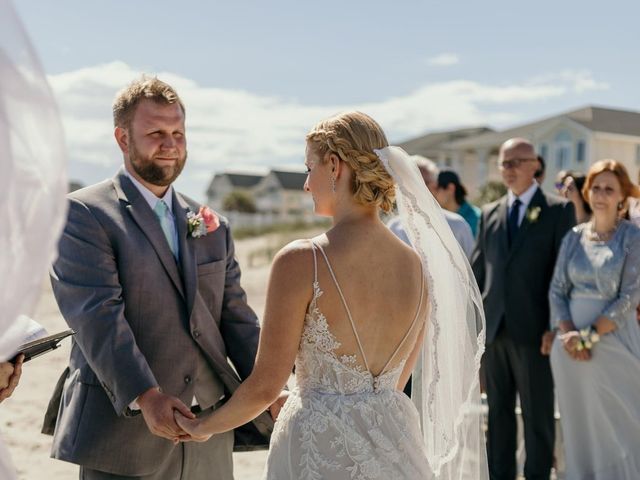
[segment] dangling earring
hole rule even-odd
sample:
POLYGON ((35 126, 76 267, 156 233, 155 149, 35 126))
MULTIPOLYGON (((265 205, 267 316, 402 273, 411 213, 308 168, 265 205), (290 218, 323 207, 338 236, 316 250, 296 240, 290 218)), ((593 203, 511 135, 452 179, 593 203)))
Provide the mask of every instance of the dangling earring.
POLYGON ((333 175, 330 177, 331 189, 334 194, 336 193, 336 178, 333 175))
POLYGON ((622 201, 618 203, 617 208, 618 210, 622 210, 624 205, 623 206, 623 202, 622 201))

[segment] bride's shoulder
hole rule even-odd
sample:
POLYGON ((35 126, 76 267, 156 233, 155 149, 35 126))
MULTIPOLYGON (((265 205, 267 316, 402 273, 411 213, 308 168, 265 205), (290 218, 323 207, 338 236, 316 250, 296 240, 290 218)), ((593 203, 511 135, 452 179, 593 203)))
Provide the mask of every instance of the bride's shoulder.
POLYGON ((297 277, 310 276, 313 274, 313 246, 311 240, 307 239, 299 239, 291 242, 280 249, 273 259, 272 270, 276 270, 282 272, 283 274, 297 277))

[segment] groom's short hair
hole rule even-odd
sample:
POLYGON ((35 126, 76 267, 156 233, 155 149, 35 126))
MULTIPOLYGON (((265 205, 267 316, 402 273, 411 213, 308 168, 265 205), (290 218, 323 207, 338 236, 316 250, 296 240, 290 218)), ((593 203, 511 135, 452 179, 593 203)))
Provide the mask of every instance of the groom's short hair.
POLYGON ((171 86, 155 77, 149 77, 143 74, 140 78, 135 80, 116 95, 113 105, 113 116, 114 126, 126 129, 129 129, 136 109, 140 101, 144 99, 148 99, 161 104, 169 104, 178 103, 185 114, 185 107, 177 93, 171 86))

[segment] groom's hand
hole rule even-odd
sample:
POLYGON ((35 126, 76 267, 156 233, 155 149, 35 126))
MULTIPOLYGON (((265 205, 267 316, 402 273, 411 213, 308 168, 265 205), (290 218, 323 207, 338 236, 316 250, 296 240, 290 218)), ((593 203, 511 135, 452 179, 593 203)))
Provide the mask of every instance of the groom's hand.
POLYGON ((195 418, 195 415, 178 398, 162 393, 158 387, 147 390, 147 391, 138 397, 137 402, 141 410, 144 419, 151 433, 158 436, 172 440, 183 437, 187 435, 176 423, 174 417, 174 410, 176 410, 188 418, 195 418))
POLYGON ((290 393, 291 392, 284 390, 286 391, 282 391, 274 403, 268 409, 270 413, 273 420, 276 421, 280 412, 280 411, 286 402, 290 393))

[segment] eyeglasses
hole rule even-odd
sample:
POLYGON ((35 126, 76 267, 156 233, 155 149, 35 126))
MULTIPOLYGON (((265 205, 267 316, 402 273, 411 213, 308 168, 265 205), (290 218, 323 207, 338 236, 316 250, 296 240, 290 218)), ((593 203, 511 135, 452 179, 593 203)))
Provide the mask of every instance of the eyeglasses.
POLYGON ((523 162, 532 161, 537 161, 537 158, 515 158, 511 159, 498 161, 498 168, 505 170, 505 169, 518 168, 523 162))

